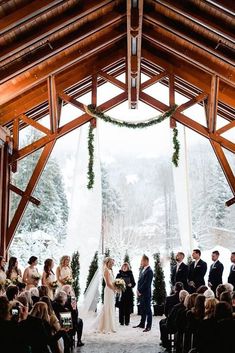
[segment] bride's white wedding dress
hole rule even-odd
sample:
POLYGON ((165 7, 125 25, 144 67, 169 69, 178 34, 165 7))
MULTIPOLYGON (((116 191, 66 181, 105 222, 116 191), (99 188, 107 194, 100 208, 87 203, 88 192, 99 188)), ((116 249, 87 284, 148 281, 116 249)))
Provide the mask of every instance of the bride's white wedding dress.
POLYGON ((114 277, 111 269, 105 268, 103 277, 106 283, 106 285, 104 291, 104 304, 101 312, 98 318, 97 332, 106 333, 116 332, 115 313, 115 295, 113 290, 108 287, 107 282, 105 277, 105 271, 109 272, 106 275, 107 276, 110 283, 114 283, 114 277))

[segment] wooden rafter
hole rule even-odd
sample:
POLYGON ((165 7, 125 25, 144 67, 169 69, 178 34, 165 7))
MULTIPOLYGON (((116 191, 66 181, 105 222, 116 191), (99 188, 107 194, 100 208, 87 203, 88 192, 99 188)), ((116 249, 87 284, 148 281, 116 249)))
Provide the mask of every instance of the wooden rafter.
POLYGON ((113 76, 103 71, 100 71, 98 75, 106 80, 106 81, 111 83, 121 89, 126 90, 126 84, 117 79, 113 76))
MULTIPOLYGON (((15 118, 13 124, 13 153, 18 150, 19 146, 19 118, 15 118)), ((13 173, 17 172, 17 162, 14 162, 12 165, 12 171, 13 173)))
POLYGON ((2 146, 0 146, 0 232, 0 249, 1 255, 5 256, 6 254, 6 250, 7 246, 6 241, 7 233, 7 229, 9 217, 9 187, 8 189, 10 177, 9 158, 8 144, 7 142, 2 146))
MULTIPOLYGON (((14 185, 10 183, 9 185, 9 189, 18 195, 22 197, 24 196, 25 192, 19 188, 14 185)), ((30 196, 29 199, 30 203, 31 202, 37 206, 39 206, 41 202, 36 198, 32 196, 30 196)))
MULTIPOLYGON (((20 117, 20 119, 28 125, 29 125, 40 131, 45 134, 48 135, 51 133, 50 129, 49 129, 38 122, 30 118, 25 114, 22 114, 20 117)), ((14 136, 13 134, 13 138, 14 140, 14 136)))
POLYGON ((143 0, 127 0, 127 76, 128 92, 128 96, 129 108, 133 109, 137 108, 139 97, 141 66, 141 57, 142 35, 143 7, 143 0))
POLYGON ((207 104, 207 112, 208 118, 207 116, 208 126, 209 132, 215 132, 216 128, 217 113, 218 101, 219 81, 219 80, 218 76, 214 75, 213 74, 211 81, 211 90, 207 104))
POLYGON ((70 104, 84 112, 85 111, 84 108, 83 103, 82 103, 77 100, 73 98, 67 94, 63 92, 60 92, 59 95, 62 100, 68 103, 70 103, 70 104))
POLYGON ((149 79, 141 84, 141 90, 142 90, 146 89, 156 83, 162 80, 162 78, 166 77, 168 74, 168 70, 167 72, 166 70, 158 74, 153 76, 149 79))
POLYGON ((50 75, 47 80, 48 86, 48 95, 49 109, 50 123, 50 127, 51 133, 54 133, 57 129, 59 125, 58 124, 58 97, 56 89, 55 78, 53 75, 50 75))

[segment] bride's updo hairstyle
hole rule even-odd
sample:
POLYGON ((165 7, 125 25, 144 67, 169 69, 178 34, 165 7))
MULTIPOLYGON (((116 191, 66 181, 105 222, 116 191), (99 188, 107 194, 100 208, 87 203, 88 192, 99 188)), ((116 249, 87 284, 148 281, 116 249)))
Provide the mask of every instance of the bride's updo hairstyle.
POLYGON ((113 261, 114 260, 110 257, 106 257, 104 260, 104 262, 103 263, 105 269, 105 267, 109 268, 109 263, 113 261))

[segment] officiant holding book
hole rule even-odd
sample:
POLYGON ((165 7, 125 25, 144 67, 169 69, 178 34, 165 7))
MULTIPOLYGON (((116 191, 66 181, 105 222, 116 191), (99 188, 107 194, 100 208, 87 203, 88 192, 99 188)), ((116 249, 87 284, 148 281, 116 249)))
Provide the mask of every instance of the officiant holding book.
POLYGON ((125 262, 122 266, 119 272, 116 277, 117 279, 120 278, 124 280, 126 285, 126 287, 125 291, 120 294, 117 295, 116 300, 116 305, 119 309, 119 321, 120 325, 124 325, 128 326, 130 322, 130 315, 133 311, 133 305, 134 297, 132 288, 134 288, 136 284, 134 278, 132 271, 131 271, 129 263, 125 262))

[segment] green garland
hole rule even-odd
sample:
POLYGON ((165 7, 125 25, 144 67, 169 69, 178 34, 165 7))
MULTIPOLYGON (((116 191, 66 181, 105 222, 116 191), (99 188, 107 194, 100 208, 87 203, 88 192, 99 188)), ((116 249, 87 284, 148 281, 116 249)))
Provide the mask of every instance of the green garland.
POLYGON ((88 170, 87 174, 88 176, 88 182, 87 187, 88 189, 92 189, 94 184, 94 180, 95 176, 93 168, 94 164, 94 126, 90 123, 88 135, 88 151, 89 155, 88 170))
MULTIPOLYGON (((176 111, 177 105, 175 105, 169 110, 158 116, 152 118, 148 120, 139 122, 131 122, 118 120, 111 117, 105 114, 93 105, 87 105, 89 106, 84 105, 84 108, 87 114, 88 114, 94 118, 99 118, 106 122, 111 123, 114 125, 121 127, 126 127, 134 129, 137 128, 144 128, 152 126, 160 123, 166 119, 171 117, 174 113, 176 111)), ((87 188, 92 190, 94 183, 94 179, 95 177, 93 168, 94 158, 94 126, 90 123, 89 131, 88 136, 88 149, 89 155, 88 170, 87 175, 88 173, 88 181, 87 188)), ((174 127, 173 132, 173 144, 174 152, 172 157, 172 161, 175 166, 178 167, 179 160, 179 156, 180 144, 178 138, 178 129, 174 127)))

